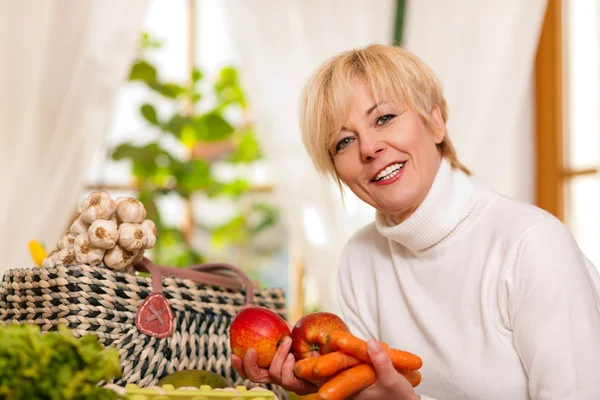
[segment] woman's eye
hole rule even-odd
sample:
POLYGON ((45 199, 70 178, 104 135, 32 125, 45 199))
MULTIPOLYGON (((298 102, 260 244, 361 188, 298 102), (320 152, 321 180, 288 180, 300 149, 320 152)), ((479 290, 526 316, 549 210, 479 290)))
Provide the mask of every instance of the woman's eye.
POLYGON ((383 115, 377 118, 376 121, 376 125, 380 126, 383 125, 384 125, 391 121, 395 116, 396 115, 390 114, 386 114, 388 115, 383 115))
POLYGON ((336 144, 335 151, 336 153, 340 151, 348 146, 352 143, 353 139, 354 138, 348 137, 346 137, 342 139, 336 144))

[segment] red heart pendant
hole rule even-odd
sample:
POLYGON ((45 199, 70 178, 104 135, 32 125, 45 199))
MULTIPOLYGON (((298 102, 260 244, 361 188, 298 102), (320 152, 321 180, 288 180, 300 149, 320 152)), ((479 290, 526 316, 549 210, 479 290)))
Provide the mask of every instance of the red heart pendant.
POLYGON ((136 315, 136 326, 139 331, 149 336, 157 338, 166 338, 172 335, 174 328, 174 319, 172 310, 168 303, 164 293, 151 293, 144 301, 139 308, 136 315))

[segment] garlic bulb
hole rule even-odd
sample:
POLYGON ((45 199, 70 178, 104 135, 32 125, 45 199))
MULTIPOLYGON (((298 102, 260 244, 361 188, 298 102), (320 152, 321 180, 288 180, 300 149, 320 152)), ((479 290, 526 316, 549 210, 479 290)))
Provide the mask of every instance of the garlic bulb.
POLYGON ((117 226, 119 224, 118 219, 116 213, 113 213, 108 219, 109 221, 113 221, 117 226))
POLYGON ((144 207, 143 203, 134 198, 128 197, 119 197, 116 201, 116 213, 118 218, 120 222, 125 223, 134 223, 139 224, 145 219, 146 215, 146 211, 144 207))
POLYGON ((81 215, 82 214, 78 214, 76 218, 73 222, 70 227, 69 232, 70 233, 75 236, 79 235, 79 234, 87 232, 89 225, 82 220, 81 215))
POLYGON ((79 263, 91 265, 95 265, 99 264, 102 260, 106 251, 106 250, 101 248, 97 248, 91 245, 89 235, 86 233, 81 233, 75 240, 74 247, 74 251, 76 259, 79 263))
POLYGON ((71 234, 72 233, 67 232, 58 240, 57 244, 57 248, 60 250, 67 248, 72 248, 74 245, 75 235, 71 234))
POLYGON ((156 242, 156 238, 158 234, 157 229, 155 223, 151 220, 145 220, 141 223, 142 229, 143 227, 146 231, 147 237, 147 242, 144 249, 148 249, 153 248, 156 242))
POLYGON ((75 255, 74 248, 66 248, 59 251, 55 262, 55 266, 61 266, 74 265, 78 262, 75 255))
POLYGON ((98 219, 108 219, 115 212, 116 204, 108 192, 94 192, 84 199, 81 205, 81 217, 83 221, 89 224, 98 219))
POLYGON ((98 248, 107 249, 114 247, 117 242, 119 235, 117 224, 111 220, 97 219, 90 226, 87 232, 91 245, 98 248))
POLYGON ((144 254, 144 249, 139 249, 141 250, 138 250, 133 259, 131 264, 134 265, 138 263, 143 260, 144 254))
POLYGON ((109 249, 106 253, 104 257, 104 264, 109 268, 115 270, 122 270, 129 266, 133 260, 135 253, 122 248, 120 245, 116 245, 111 249, 109 249))
POLYGON ((140 224, 126 223, 122 223, 119 227, 119 245, 125 249, 134 252, 145 247, 148 239, 146 230, 140 224))
POLYGON ((42 263, 42 267, 46 268, 55 266, 59 251, 57 250, 53 250, 53 251, 49 253, 43 261, 42 263))

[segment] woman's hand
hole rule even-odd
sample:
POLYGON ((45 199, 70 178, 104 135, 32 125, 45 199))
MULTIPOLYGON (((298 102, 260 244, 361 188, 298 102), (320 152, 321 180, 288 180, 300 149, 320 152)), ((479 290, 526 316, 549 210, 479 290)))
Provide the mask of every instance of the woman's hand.
POLYGON ((370 339, 367 346, 369 356, 377 375, 377 380, 374 384, 349 398, 355 400, 386 399, 409 400, 419 400, 420 396, 414 392, 413 388, 406 378, 396 371, 391 362, 387 354, 376 340, 370 339))
POLYGON ((248 379, 254 382, 263 384, 272 383, 280 386, 299 395, 304 395, 318 392, 318 388, 309 382, 297 378, 293 371, 295 364, 295 358, 290 351, 292 341, 290 337, 286 337, 279 347, 268 369, 261 368, 257 366, 258 355, 256 349, 248 349, 245 354, 243 360, 238 355, 232 355, 232 366, 244 379, 248 379))

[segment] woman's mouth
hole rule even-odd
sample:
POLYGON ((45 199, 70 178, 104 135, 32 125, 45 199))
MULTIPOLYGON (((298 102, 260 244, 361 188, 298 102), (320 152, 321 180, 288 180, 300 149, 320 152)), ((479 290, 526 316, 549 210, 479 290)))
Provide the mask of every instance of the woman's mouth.
POLYGON ((386 184, 391 183, 399 178, 402 173, 405 162, 398 162, 400 163, 395 163, 388 166, 382 170, 373 178, 372 182, 376 184, 386 184))

